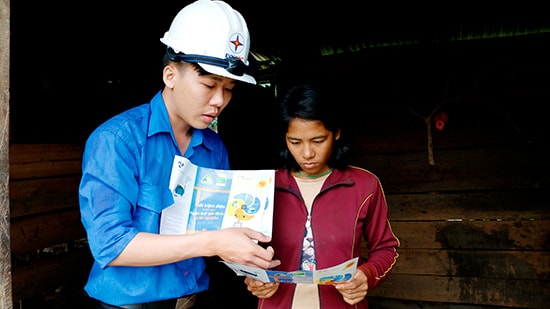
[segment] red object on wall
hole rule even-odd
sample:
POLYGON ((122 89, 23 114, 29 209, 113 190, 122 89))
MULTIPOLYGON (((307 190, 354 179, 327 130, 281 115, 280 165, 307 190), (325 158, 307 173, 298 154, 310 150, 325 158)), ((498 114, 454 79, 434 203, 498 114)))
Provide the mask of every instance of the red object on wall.
POLYGON ((448 115, 444 112, 440 112, 442 113, 437 114, 434 118, 435 125, 437 129, 441 131, 444 129, 446 121, 448 120, 448 115))

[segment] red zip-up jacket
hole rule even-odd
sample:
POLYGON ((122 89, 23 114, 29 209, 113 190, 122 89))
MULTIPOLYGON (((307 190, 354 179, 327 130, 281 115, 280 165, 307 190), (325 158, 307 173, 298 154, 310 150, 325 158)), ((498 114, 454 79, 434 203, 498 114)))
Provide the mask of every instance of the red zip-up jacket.
MULTIPOLYGON (((355 257, 360 257, 358 267, 367 274, 369 290, 376 288, 384 281, 392 270, 398 256, 399 239, 393 234, 388 218, 388 208, 383 190, 378 178, 367 170, 355 167, 350 167, 344 170, 334 169, 325 181, 319 193, 313 201, 311 216, 311 225, 315 244, 316 268, 323 269, 337 265, 355 257), (366 239, 368 246, 368 260, 361 257, 361 238, 366 239)), ((299 191, 296 181, 288 170, 277 170, 275 178, 274 216, 271 244, 276 252, 274 258, 282 260, 276 270, 293 271, 300 269, 300 264, 307 212, 306 206, 299 191)), ((345 302, 341 294, 331 285, 318 285, 321 309, 356 308, 369 308, 366 299, 353 306, 345 302)), ((276 293, 271 298, 259 299, 258 309, 290 309, 296 285, 289 283, 281 283, 276 293)))

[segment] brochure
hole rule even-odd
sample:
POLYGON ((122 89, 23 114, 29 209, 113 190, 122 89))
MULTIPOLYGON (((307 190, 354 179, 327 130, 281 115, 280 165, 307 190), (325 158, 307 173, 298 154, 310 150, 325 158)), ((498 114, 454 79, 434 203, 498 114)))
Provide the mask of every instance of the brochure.
POLYGON ((213 230, 234 227, 247 227, 263 233, 271 237, 272 229, 274 185, 274 170, 223 170, 201 167, 193 164, 186 158, 176 155, 173 162, 171 177, 169 186, 174 198, 174 204, 163 210, 161 215, 160 234, 191 234, 206 230, 213 230))
POLYGON ((221 261, 233 270, 238 276, 248 276, 263 282, 299 283, 312 284, 336 284, 346 282, 352 278, 356 271, 358 259, 357 257, 332 267, 319 270, 310 271, 304 270, 298 270, 289 272, 269 270, 264 270, 259 268, 251 267, 230 262, 225 261, 221 261))

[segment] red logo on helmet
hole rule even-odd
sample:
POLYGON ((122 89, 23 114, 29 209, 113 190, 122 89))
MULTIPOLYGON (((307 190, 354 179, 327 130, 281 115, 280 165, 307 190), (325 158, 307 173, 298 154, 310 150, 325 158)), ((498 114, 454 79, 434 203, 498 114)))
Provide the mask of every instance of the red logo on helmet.
POLYGON ((237 33, 235 34, 233 34, 230 39, 230 44, 231 50, 232 50, 236 53, 240 53, 244 47, 244 42, 241 41, 241 35, 237 33))

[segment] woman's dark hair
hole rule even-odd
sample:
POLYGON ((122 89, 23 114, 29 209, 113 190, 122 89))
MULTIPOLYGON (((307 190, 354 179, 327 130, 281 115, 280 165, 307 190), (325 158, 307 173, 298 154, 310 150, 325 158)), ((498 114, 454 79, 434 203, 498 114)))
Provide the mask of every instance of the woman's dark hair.
MULTIPOLYGON (((327 95, 321 92, 321 88, 311 84, 300 84, 290 88, 280 103, 280 129, 283 140, 281 145, 280 158, 283 167, 293 170, 299 170, 300 168, 288 149, 284 141, 289 124, 293 119, 297 118, 320 121, 324 125, 326 129, 336 134, 340 128, 341 132, 343 128, 341 121, 343 118, 339 117, 338 104, 327 95)), ((334 147, 331 155, 328 161, 328 165, 333 168, 342 169, 348 166, 349 152, 349 146, 345 144, 342 131, 339 139, 334 141, 334 147)))

